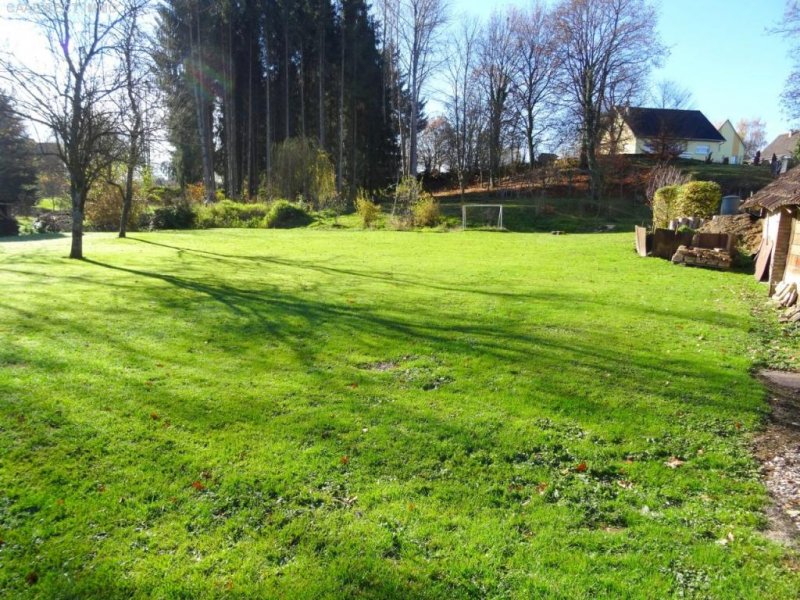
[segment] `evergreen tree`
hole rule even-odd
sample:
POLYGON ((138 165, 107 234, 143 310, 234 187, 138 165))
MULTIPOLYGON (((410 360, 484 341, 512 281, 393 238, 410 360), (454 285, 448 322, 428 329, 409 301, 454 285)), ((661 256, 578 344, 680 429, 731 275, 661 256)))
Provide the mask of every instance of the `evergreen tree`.
POLYGON ((33 144, 26 135, 24 126, 20 118, 15 114, 11 98, 0 90, 0 221, 10 219, 12 206, 30 197, 35 187, 36 174, 33 144))

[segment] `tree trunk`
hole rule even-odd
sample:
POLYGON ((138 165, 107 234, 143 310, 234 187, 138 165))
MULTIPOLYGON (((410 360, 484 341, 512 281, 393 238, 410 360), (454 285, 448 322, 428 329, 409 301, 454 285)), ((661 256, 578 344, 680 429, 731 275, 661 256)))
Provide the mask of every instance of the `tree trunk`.
POLYGON ((289 87, 290 83, 289 76, 289 20, 288 9, 284 9, 285 13, 284 28, 284 93, 285 129, 285 139, 290 138, 290 94, 289 87))
POLYGON ((83 259, 83 245, 82 245, 85 196, 81 191, 74 189, 71 192, 72 214, 72 231, 71 248, 69 257, 73 259, 83 259))
MULTIPOLYGON (((211 125, 209 117, 208 102, 204 99, 199 79, 192 85, 196 109, 196 116, 200 143, 205 199, 206 203, 213 203, 216 198, 213 161, 213 153, 211 147, 211 125)), ((194 66, 198 73, 204 73, 203 56, 199 12, 195 7, 194 21, 190 28, 190 41, 191 53, 194 59, 194 66)))
POLYGON ((345 44, 346 34, 343 26, 341 36, 340 74, 339 95, 338 135, 338 153, 337 176, 336 186, 338 195, 341 195, 343 183, 343 166, 344 144, 344 94, 345 72, 345 44))
POLYGON ((320 0, 319 31, 318 50, 319 58, 317 78, 318 82, 318 142, 320 149, 325 150, 326 139, 325 132, 326 123, 325 114, 325 92, 324 88, 325 72, 325 32, 327 24, 327 15, 325 7, 329 0, 320 0))
POLYGON ((126 238, 127 225, 132 206, 133 196, 133 183, 135 164, 130 161, 127 166, 126 179, 119 233, 118 238, 126 238))

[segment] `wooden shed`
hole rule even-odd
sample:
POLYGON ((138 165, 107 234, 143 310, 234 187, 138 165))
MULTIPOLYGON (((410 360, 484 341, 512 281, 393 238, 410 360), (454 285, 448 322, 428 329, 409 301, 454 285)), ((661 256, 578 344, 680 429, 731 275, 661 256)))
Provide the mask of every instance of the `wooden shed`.
POLYGON ((756 278, 769 281, 769 295, 773 294, 777 285, 782 282, 793 283, 800 287, 800 225, 798 221, 800 216, 800 167, 795 167, 765 187, 742 204, 741 209, 760 209, 764 218, 763 237, 756 267, 756 278))

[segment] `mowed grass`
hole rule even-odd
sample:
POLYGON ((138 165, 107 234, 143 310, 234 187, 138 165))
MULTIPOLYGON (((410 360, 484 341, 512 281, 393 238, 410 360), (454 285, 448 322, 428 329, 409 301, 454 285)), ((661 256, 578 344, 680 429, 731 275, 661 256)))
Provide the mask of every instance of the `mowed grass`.
POLYGON ((748 447, 765 416, 765 393, 750 376, 750 300, 761 290, 747 275, 688 269, 634 255, 632 234, 550 236, 483 232, 433 233, 326 231, 211 230, 198 232, 86 236, 86 262, 67 260, 68 238, 0 243, 0 597, 85 598, 557 598, 639 597, 796 598, 800 589, 797 556, 764 536, 766 495, 748 447))

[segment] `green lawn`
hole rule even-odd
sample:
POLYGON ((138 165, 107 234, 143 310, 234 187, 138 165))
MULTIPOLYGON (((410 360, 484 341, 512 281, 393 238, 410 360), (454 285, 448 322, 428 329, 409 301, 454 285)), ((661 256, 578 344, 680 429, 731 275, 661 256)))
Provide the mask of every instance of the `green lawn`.
POLYGON ((550 236, 483 232, 421 233, 303 230, 212 230, 199 232, 86 236, 87 262, 67 260, 68 238, 0 242, 0 597, 139 598, 601 598, 641 597, 796 598, 800 592, 800 560, 764 537, 766 495, 748 447, 765 414, 764 389, 747 374, 751 363, 749 302, 761 290, 748 275, 695 270, 635 257, 632 234, 550 236))

